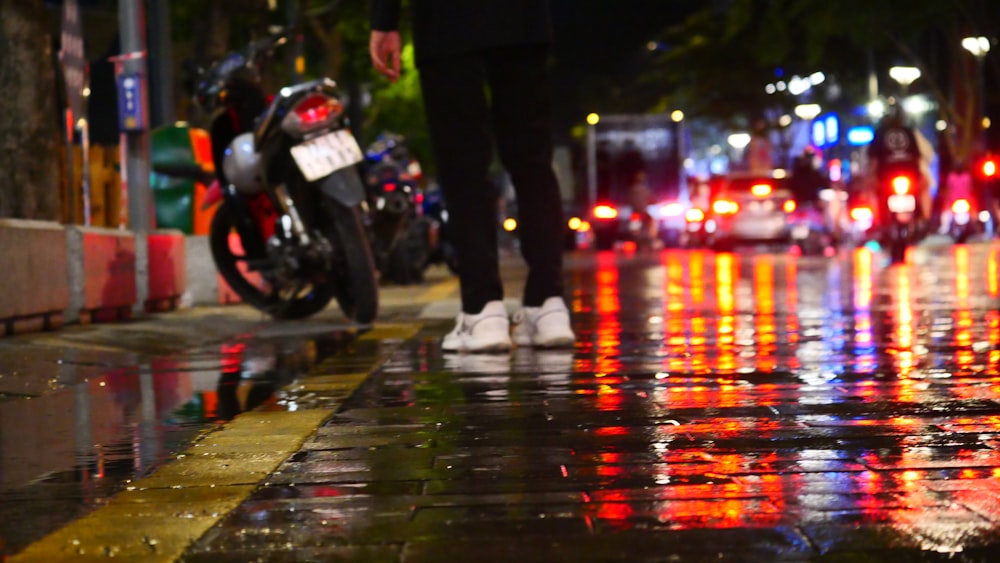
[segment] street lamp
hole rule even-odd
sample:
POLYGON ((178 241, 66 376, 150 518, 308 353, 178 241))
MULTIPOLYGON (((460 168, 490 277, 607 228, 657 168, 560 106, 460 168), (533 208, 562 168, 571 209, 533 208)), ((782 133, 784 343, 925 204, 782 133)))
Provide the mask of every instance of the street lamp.
MULTIPOLYGON (((978 99, 978 108, 981 121, 981 131, 987 127, 987 119, 985 113, 985 87, 984 68, 983 61, 985 56, 990 50, 991 44, 988 38, 981 36, 975 37, 967 37, 963 38, 961 45, 975 57, 977 65, 978 99)), ((983 141, 985 145, 985 137, 983 141)))
POLYGON ((918 68, 910 66, 894 66, 889 69, 889 76, 903 87, 904 92, 906 92, 912 83, 921 77, 921 72, 918 68))
POLYGON ((748 146, 751 140, 751 135, 748 133, 744 133, 733 133, 728 136, 727 140, 731 147, 732 147, 738 151, 741 151, 748 146))
POLYGON ((596 202, 597 188, 596 138, 596 126, 600 121, 600 116, 596 113, 589 113, 586 117, 586 121, 588 125, 586 138, 587 146, 587 184, 589 200, 588 204, 592 205, 596 202))
POLYGON ((990 50, 991 45, 989 39, 982 36, 976 37, 967 37, 963 38, 961 45, 965 49, 978 58, 986 55, 990 50))
POLYGON ((801 104, 794 107, 794 112, 800 119, 808 121, 813 119, 821 113, 822 110, 819 104, 801 104))

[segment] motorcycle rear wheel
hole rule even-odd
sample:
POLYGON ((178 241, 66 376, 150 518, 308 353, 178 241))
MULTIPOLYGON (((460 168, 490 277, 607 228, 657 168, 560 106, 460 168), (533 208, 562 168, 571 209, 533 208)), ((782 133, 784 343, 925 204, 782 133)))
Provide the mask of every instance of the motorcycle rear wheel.
POLYGON ((332 200, 325 200, 325 209, 328 219, 326 233, 334 247, 335 259, 335 286, 334 295, 343 313, 352 320, 360 324, 370 324, 375 318, 378 311, 378 284, 374 260, 360 211, 357 207, 348 207, 332 200))
MULTIPOLYGON (((209 241, 213 260, 220 274, 233 291, 245 302, 277 319, 300 319, 308 317, 324 309, 334 297, 335 286, 329 282, 313 285, 307 293, 296 292, 296 296, 290 299, 283 298, 274 288, 257 273, 249 270, 249 261, 262 262, 268 260, 268 256, 248 256, 237 229, 236 213, 224 202, 216 211, 211 223, 209 241)), ((254 236, 261 236, 258 232, 254 236)))

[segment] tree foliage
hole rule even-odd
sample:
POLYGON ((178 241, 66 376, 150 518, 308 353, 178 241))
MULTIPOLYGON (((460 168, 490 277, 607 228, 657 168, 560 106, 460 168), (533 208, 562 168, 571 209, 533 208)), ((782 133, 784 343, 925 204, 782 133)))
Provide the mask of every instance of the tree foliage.
POLYGON ((951 149, 958 154, 969 154, 976 127, 968 93, 976 79, 973 59, 961 47, 962 36, 994 30, 1000 6, 985 0, 912 0, 905 3, 864 0, 723 0, 712 3, 661 34, 661 44, 667 45, 658 60, 656 71, 638 78, 638 93, 651 84, 670 94, 653 102, 653 106, 673 105, 683 107, 691 114, 710 117, 720 121, 742 123, 779 105, 786 111, 797 101, 791 97, 766 95, 764 85, 795 74, 805 75, 822 70, 831 80, 824 103, 834 108, 856 106, 867 101, 869 72, 875 71, 883 94, 898 94, 902 90, 888 78, 888 67, 898 64, 917 66, 924 76, 910 90, 927 93, 935 99, 942 114, 958 131, 951 149))

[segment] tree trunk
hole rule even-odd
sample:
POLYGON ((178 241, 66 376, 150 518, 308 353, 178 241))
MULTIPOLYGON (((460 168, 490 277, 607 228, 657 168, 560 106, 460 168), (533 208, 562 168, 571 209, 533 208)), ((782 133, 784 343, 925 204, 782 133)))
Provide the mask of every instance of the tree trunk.
POLYGON ((56 104, 55 80, 47 14, 42 0, 0 0, 0 89, 4 94, 0 101, 0 218, 8 217, 47 220, 58 220, 61 208, 59 150, 61 135, 56 104))

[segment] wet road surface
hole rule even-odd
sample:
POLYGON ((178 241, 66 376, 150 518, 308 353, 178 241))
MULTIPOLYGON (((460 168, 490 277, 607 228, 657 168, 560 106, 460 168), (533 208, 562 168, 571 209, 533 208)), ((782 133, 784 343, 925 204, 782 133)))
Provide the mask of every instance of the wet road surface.
POLYGON ((397 350, 351 400, 245 502, 186 552, 185 561, 290 561, 338 559, 384 561, 936 561, 1000 561, 1000 455, 997 438, 1000 427, 1000 317, 997 313, 998 246, 921 248, 906 266, 887 267, 882 256, 863 249, 830 259, 758 253, 723 254, 671 250, 655 256, 578 258, 571 265, 572 308, 579 341, 573 352, 519 350, 509 356, 444 355, 438 345, 448 323, 429 323, 420 336, 397 350))
MULTIPOLYGON (((248 488, 182 556, 185 561, 965 561, 1000 561, 1000 313, 1000 244, 920 248, 904 266, 887 267, 883 256, 863 248, 828 259, 749 251, 729 254, 682 250, 635 256, 605 254, 573 256, 567 270, 578 343, 573 351, 520 350, 500 356, 442 354, 439 344, 451 321, 427 318, 419 332, 383 328, 381 334, 353 343, 276 393, 266 409, 304 415, 316 411, 325 422, 263 479, 234 483, 248 488)), ((173 490, 195 497, 217 483, 173 484, 161 477, 157 483, 137 482, 135 492, 173 490)), ((424 309, 441 318, 449 309, 445 300, 424 309)), ((75 542, 75 531, 58 541, 75 542)))

